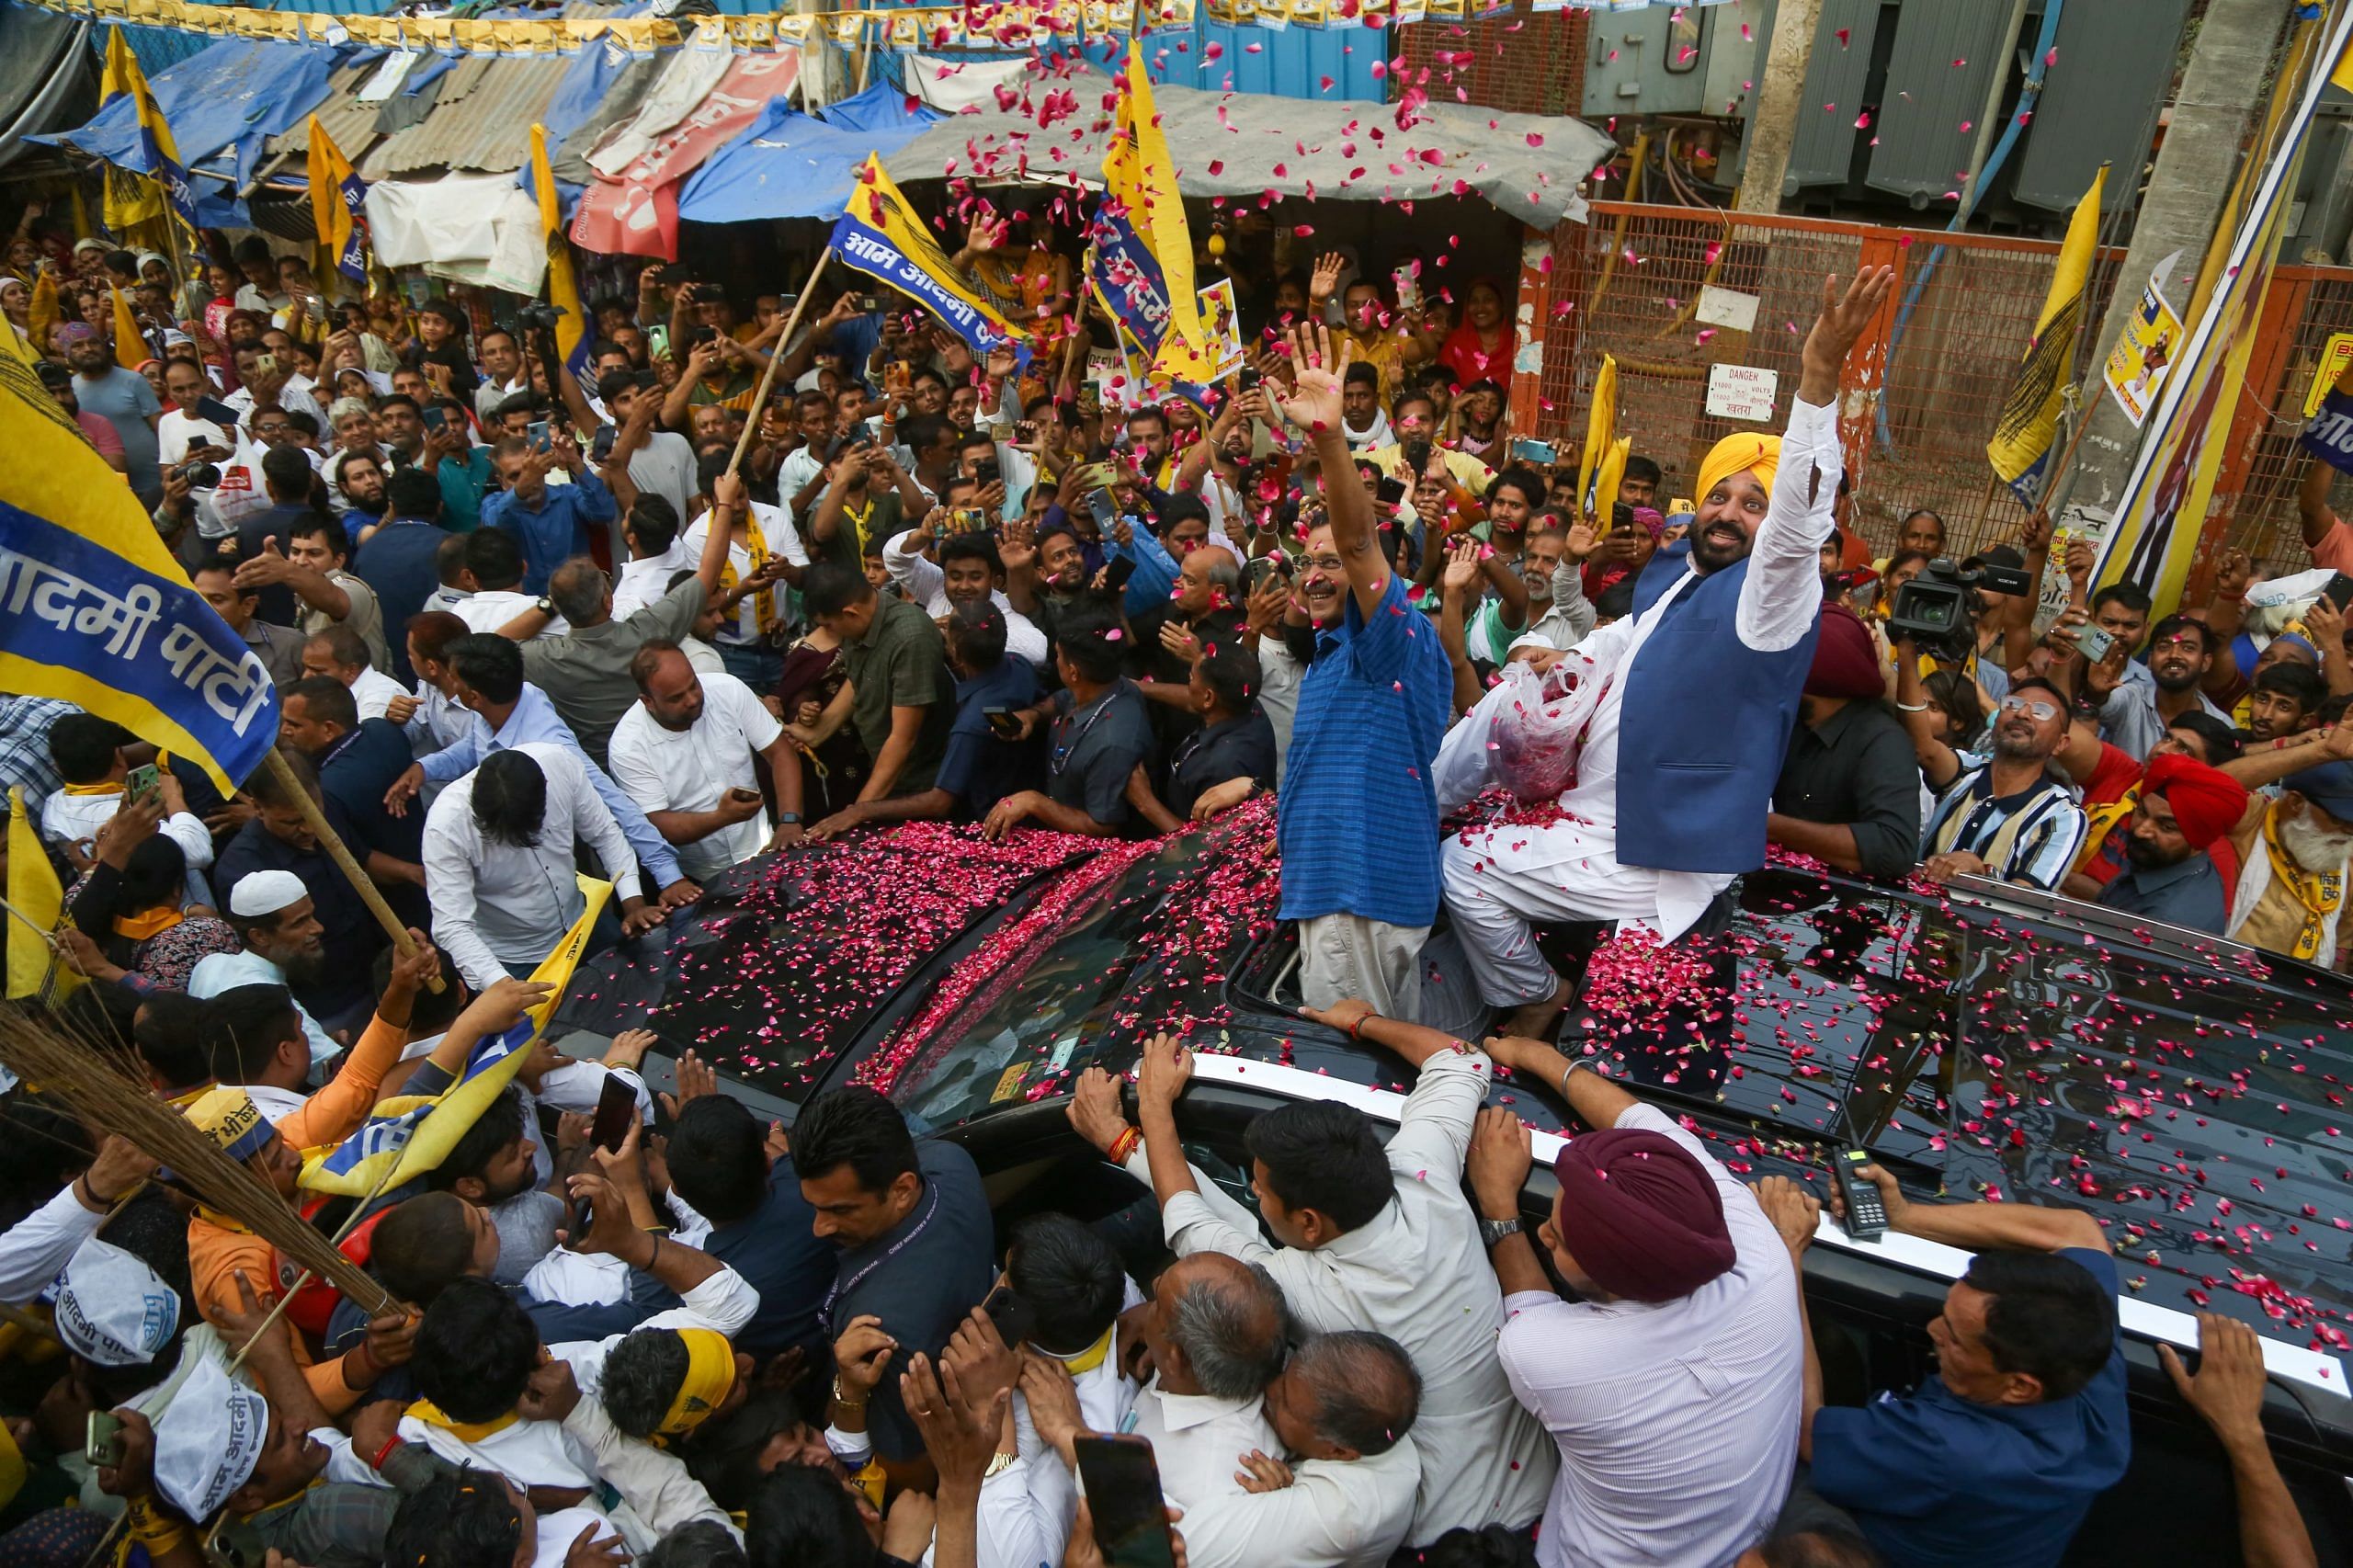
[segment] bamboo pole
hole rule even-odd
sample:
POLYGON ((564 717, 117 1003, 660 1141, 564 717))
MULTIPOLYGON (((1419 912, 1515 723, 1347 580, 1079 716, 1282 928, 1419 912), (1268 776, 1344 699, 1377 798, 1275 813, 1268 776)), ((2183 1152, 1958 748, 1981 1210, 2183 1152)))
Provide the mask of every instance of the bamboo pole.
POLYGON ((755 396, 746 423, 731 459, 728 472, 739 472, 752 438, 759 427, 761 412, 765 407, 777 369, 813 296, 813 290, 830 258, 830 249, 823 249, 812 269, 774 346, 755 396))
MULTIPOLYGON (((405 959, 415 953, 415 943, 366 872, 352 857, 278 747, 274 745, 267 754, 267 764, 279 787, 296 805, 328 856, 354 888, 369 910, 389 936, 396 951, 405 959)), ((445 983, 437 972, 428 979, 428 988, 437 994, 443 991, 445 983)))

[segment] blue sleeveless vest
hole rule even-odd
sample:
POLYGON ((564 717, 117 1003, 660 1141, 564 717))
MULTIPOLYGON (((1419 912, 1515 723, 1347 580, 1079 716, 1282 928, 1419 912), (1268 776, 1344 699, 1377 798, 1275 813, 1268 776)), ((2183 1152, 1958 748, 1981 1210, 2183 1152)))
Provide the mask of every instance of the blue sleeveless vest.
MULTIPOLYGON (((1734 875, 1763 864, 1770 799, 1791 731, 1819 631, 1811 628, 1793 648, 1761 653, 1739 642, 1736 609, 1749 563, 1745 559, 1696 581, 1637 654, 1626 677, 1620 724, 1617 832, 1619 861, 1626 866, 1734 875)), ((1635 584, 1636 614, 1646 612, 1688 569, 1688 541, 1659 551, 1635 584)))

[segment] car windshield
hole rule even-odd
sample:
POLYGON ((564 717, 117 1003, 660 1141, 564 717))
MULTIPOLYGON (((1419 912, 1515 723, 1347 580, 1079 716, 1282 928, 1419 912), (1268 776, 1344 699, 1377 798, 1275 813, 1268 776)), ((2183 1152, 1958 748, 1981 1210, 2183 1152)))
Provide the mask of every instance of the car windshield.
POLYGON ((1144 948, 1141 939, 1147 921, 1188 867, 1190 844, 1170 848, 1134 863, 1121 875, 1102 879, 1064 915, 1061 933, 1040 945, 1034 961, 1008 983, 995 986, 986 1006, 933 1038, 892 1089, 892 1098, 938 1127, 963 1121, 995 1105, 1031 1096, 1092 1062, 1110 1013, 1144 948))
POLYGON ((1270 812, 1246 807, 1218 826, 1154 844, 1119 845, 1071 873, 1019 922, 1007 922, 938 986, 931 1006, 867 1063, 860 1075, 936 1126, 953 1125, 996 1107, 1043 1097, 1089 1064, 1120 1066, 1152 1031, 1220 1022, 1224 966, 1239 942, 1271 920, 1274 886, 1270 812))

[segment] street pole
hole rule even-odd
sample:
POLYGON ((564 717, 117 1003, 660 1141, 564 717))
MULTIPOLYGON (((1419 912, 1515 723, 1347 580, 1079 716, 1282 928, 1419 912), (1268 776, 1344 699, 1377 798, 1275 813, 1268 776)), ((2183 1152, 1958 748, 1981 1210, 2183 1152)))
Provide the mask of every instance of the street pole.
POLYGON ((1735 201, 1742 215, 1772 215, 1779 212, 1795 131, 1802 107, 1803 89, 1820 19, 1822 0, 1780 0, 1760 79, 1757 100, 1743 149, 1743 176, 1735 201))
POLYGON ((2074 465, 2057 478, 2049 508, 2058 517, 2071 502, 2099 514, 2086 521, 2103 527, 2130 476, 2142 435, 2097 377, 2140 301, 2143 288, 2159 260, 2178 250, 2177 276, 2163 280, 2168 297, 2188 311, 2188 290, 2219 225, 2244 149, 2270 91, 2277 51, 2295 0, 2211 0, 2198 35, 2109 304, 2093 344, 2079 449, 2074 465))

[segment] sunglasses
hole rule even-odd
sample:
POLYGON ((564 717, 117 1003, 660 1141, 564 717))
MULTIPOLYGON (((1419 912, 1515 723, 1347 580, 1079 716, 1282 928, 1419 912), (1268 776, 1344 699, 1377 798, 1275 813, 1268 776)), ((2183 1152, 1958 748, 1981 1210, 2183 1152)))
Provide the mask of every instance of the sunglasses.
POLYGON ((2046 700, 2031 699, 2012 696, 2004 699, 1999 705, 1999 711, 2005 714, 2023 713, 2038 722, 2045 722, 2058 716, 2060 710, 2056 705, 2046 700))

